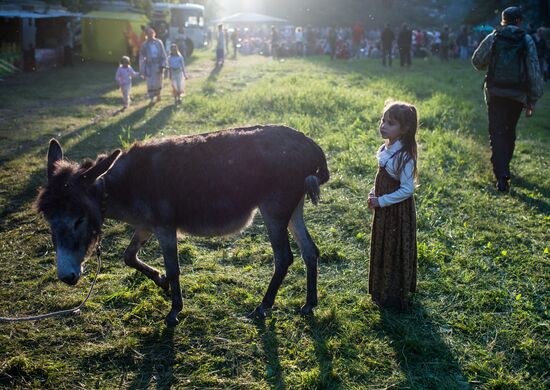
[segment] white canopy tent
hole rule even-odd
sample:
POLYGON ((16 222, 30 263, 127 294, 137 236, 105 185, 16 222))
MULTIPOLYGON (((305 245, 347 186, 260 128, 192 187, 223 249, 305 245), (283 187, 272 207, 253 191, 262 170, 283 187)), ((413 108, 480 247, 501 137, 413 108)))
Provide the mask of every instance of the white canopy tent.
POLYGON ((226 24, 266 24, 287 24, 291 23, 288 20, 267 15, 255 13, 244 13, 240 12, 235 14, 211 21, 212 24, 217 24, 221 23, 226 24))

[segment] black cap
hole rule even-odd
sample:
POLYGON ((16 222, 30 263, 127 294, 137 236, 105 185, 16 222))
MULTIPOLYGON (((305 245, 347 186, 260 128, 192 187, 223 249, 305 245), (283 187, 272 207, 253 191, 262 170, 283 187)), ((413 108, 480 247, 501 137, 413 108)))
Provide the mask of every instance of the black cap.
POLYGON ((513 6, 507 8, 503 10, 501 17, 502 17, 502 21, 507 22, 507 23, 514 22, 518 19, 521 19, 522 17, 521 11, 519 7, 513 6))

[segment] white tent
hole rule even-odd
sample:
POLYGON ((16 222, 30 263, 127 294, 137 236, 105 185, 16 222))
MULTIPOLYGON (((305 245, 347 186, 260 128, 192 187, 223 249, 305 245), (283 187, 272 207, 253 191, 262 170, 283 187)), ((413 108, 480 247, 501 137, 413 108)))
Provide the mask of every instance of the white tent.
POLYGON ((218 23, 229 24, 287 24, 290 22, 288 20, 267 15, 255 13, 237 13, 235 14, 211 21, 211 23, 218 24, 218 23))

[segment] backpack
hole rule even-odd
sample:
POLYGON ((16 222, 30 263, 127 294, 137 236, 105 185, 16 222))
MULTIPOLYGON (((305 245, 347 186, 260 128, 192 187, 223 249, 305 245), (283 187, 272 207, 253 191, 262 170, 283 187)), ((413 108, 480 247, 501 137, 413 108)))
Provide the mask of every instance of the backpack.
POLYGON ((525 32, 518 29, 505 29, 496 30, 492 44, 489 65, 486 79, 488 87, 492 87, 524 91, 528 89, 528 84, 525 59, 527 47, 525 40, 525 32))

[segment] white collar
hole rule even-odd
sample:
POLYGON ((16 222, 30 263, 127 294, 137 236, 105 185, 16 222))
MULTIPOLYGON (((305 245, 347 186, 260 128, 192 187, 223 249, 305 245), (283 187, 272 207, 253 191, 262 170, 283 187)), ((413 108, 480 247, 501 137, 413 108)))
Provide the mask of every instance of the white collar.
POLYGON ((384 150, 389 152, 393 152, 398 150, 402 148, 402 144, 399 139, 392 144, 393 145, 388 146, 384 145, 384 150))

